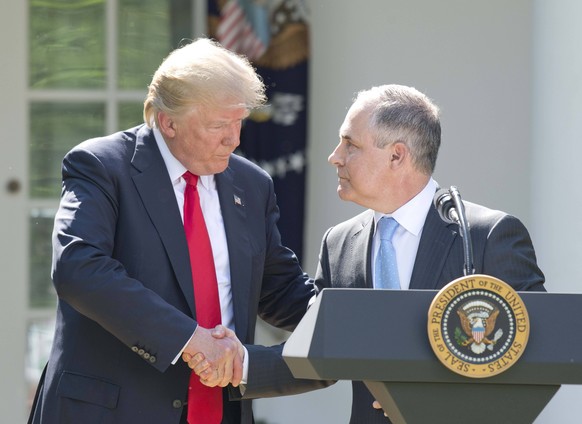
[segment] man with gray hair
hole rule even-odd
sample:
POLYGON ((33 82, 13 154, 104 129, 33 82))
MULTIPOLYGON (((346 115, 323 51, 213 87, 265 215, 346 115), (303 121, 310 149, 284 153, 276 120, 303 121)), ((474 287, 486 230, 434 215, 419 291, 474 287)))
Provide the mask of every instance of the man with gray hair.
MULTIPOLYGON (((384 85, 360 92, 348 112, 339 132, 340 142, 327 160, 337 168, 339 198, 367 208, 364 212, 329 229, 323 237, 318 268, 315 279, 318 288, 420 289, 437 290, 463 275, 464 259, 462 241, 456 225, 446 223, 440 218, 433 201, 438 185, 432 177, 441 141, 441 130, 438 108, 428 97, 414 88, 398 85, 384 85)), ((472 235, 475 272, 494 276, 508 283, 516 290, 544 290, 544 275, 538 267, 533 246, 527 230, 516 217, 469 202, 464 203, 472 235)), ((372 408, 373 398, 362 382, 353 382, 352 423, 387 423, 382 411, 372 408)), ((376 332, 381 338, 381 326, 376 332)), ((370 323, 379 326, 383 323, 370 323)))
POLYGON ((73 148, 64 158, 62 167, 63 189, 53 231, 53 280, 58 296, 56 331, 52 352, 31 413, 31 422, 44 424, 87 423, 164 423, 245 424, 253 421, 250 401, 230 401, 225 386, 246 382, 248 364, 253 362, 253 353, 241 346, 254 340, 257 314, 272 325, 292 331, 303 315, 315 289, 292 252, 282 245, 277 225, 279 214, 271 179, 265 171, 233 153, 238 144, 242 122, 251 109, 265 103, 264 85, 249 62, 205 38, 171 52, 154 74, 144 106, 145 124, 104 137, 88 140, 73 148), (202 354, 208 366, 199 379, 185 363, 202 354), (212 338, 212 329, 221 324, 226 338, 212 338))
MULTIPOLYGON (((351 106, 339 131, 339 143, 327 160, 337 168, 338 182, 337 192, 342 200, 350 201, 368 209, 364 212, 329 229, 323 238, 315 280, 317 288, 359 288, 404 290, 411 289, 437 290, 463 275, 464 261, 462 240, 455 225, 443 221, 432 202, 438 187, 432 177, 441 141, 441 130, 438 108, 429 98, 414 88, 398 85, 384 85, 360 92, 351 106)), ((516 217, 469 202, 464 202, 473 242, 475 272, 494 276, 508 283, 516 290, 544 291, 544 275, 538 267, 532 243, 527 230, 516 217)), ((272 347, 264 356, 263 366, 272 372, 265 373, 262 385, 254 379, 254 386, 245 392, 244 397, 259 397, 273 393, 273 387, 288 388, 295 383, 282 358, 272 347)), ((389 421, 363 382, 353 381, 353 395, 350 424, 385 424, 389 421)), ((395 324, 371 323, 378 337, 382 337, 382 326, 395 324)), ((202 363, 194 366, 195 371, 205 369, 202 363)))

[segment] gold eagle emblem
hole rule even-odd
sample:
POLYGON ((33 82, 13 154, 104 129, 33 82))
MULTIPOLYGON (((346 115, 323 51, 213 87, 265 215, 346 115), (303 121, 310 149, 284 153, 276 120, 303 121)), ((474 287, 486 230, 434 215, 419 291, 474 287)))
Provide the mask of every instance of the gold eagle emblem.
POLYGON ((499 310, 489 303, 481 300, 477 301, 472 301, 467 303, 457 310, 462 329, 466 336, 462 338, 458 342, 463 346, 469 346, 474 353, 479 354, 485 351, 488 345, 492 347, 502 335, 503 331, 500 329, 496 332, 493 338, 490 337, 495 329, 496 320, 499 314, 499 310))

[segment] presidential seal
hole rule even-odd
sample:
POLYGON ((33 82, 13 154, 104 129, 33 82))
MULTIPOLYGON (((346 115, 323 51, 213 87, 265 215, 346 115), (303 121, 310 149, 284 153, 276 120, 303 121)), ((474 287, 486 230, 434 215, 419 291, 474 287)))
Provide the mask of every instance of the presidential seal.
POLYGON ((476 274, 454 280, 440 290, 432 301, 428 313, 428 335, 431 346, 438 359, 450 370, 467 377, 476 378, 490 377, 502 373, 513 365, 523 353, 529 337, 530 325, 526 307, 517 293, 506 283, 492 276, 476 274))

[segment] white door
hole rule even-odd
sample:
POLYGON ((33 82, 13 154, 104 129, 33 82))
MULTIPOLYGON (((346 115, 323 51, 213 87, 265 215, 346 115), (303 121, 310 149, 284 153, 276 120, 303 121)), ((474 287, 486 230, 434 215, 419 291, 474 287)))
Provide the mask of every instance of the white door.
POLYGON ((0 102, 1 145, 0 158, 0 263, 2 289, 0 308, 1 351, 0 370, 0 422, 19 423, 26 421, 36 384, 49 354, 53 333, 56 299, 50 278, 52 225, 60 194, 60 165, 63 155, 74 145, 88 138, 103 135, 142 123, 141 111, 149 80, 162 59, 183 40, 194 37, 194 16, 199 27, 204 24, 204 1, 182 0, 28 0, 4 2, 0 16, 1 55, 0 102))

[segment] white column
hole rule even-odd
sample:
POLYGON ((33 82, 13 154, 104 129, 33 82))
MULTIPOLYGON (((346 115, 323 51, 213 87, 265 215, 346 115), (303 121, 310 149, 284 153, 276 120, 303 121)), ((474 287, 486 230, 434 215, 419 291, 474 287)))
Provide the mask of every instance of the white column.
POLYGON ((27 73, 26 62, 28 45, 26 13, 28 1, 10 1, 3 2, 0 14, 0 35, 3 41, 0 46, 0 62, 2 66, 2 76, 0 80, 0 92, 2 96, 0 103, 0 128, 2 128, 2 140, 0 144, 0 278, 2 289, 0 296, 0 330, 2 350, 0 364, 0 423, 24 423, 27 412, 24 371, 27 295, 27 248, 28 244, 27 221, 27 166, 26 95, 27 73))
MULTIPOLYGON (((579 267, 582 262, 582 168, 581 164, 582 150, 582 28, 579 21, 582 14, 582 3, 578 0, 533 0, 533 34, 532 139, 533 148, 531 173, 532 191, 532 231, 540 265, 546 276, 548 291, 557 292, 582 293, 582 274, 579 267)), ((582 386, 566 386, 561 389, 535 423, 578 423, 582 412, 582 386)), ((581 336, 564 334, 564 338, 581 336)))

